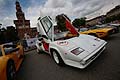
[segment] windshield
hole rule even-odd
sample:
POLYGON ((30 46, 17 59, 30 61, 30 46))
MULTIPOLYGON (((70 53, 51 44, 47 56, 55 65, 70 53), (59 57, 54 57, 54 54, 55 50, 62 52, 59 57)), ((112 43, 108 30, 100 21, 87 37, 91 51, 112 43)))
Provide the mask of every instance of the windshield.
POLYGON ((80 32, 83 32, 88 30, 88 28, 80 28, 80 32))
POLYGON ((66 34, 70 31, 68 31, 64 32, 56 33, 54 36, 55 40, 62 40, 67 39, 66 34))
POLYGON ((52 23, 48 18, 44 17, 41 21, 43 27, 47 35, 51 40, 52 38, 52 23))
POLYGON ((96 27, 101 28, 107 27, 108 25, 109 24, 104 24, 102 25, 96 25, 96 27))
POLYGON ((97 29, 99 27, 95 26, 93 26, 88 29, 97 29))

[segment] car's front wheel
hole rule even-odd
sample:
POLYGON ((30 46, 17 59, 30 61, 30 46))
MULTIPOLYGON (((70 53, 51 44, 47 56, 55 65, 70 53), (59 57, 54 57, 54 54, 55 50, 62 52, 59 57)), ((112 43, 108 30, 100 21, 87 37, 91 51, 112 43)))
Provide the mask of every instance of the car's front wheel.
POLYGON ((16 71, 14 63, 15 62, 9 61, 7 65, 7 70, 6 68, 7 72, 7 80, 16 80, 16 71))
POLYGON ((57 64, 61 66, 65 63, 64 62, 61 57, 57 51, 53 50, 52 52, 52 56, 56 64, 57 64))

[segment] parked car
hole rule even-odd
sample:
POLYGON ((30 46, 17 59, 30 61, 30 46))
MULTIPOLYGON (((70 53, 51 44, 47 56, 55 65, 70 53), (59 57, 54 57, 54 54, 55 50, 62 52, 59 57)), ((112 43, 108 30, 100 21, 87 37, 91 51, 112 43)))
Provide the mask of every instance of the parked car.
POLYGON ((82 34, 86 34, 95 36, 101 38, 105 38, 113 34, 114 33, 114 29, 110 27, 111 28, 106 27, 102 28, 99 28, 95 26, 93 27, 95 28, 91 27, 89 28, 88 31, 79 32, 82 34))
POLYGON ((24 48, 20 45, 17 45, 3 44, 5 45, 0 45, 0 80, 17 80, 15 79, 16 77, 16 70, 17 72, 19 68, 21 63, 22 63, 24 55, 23 52, 24 54, 23 49, 24 48))
MULTIPOLYGON (((99 28, 96 26, 92 26, 94 27, 86 28, 80 28, 79 33, 82 34, 86 34, 94 36, 100 38, 105 38, 109 36, 114 33, 114 29, 112 27, 108 28, 108 27, 103 28, 99 28)), ((76 36, 74 35, 69 32, 66 36, 70 37, 71 36, 76 36)))
POLYGON ((120 24, 108 24, 110 28, 111 26, 114 30, 114 33, 119 33, 120 25, 120 24))
POLYGON ((99 28, 112 28, 113 30, 112 34, 118 33, 119 31, 119 26, 115 24, 105 24, 101 25, 95 25, 99 28))
POLYGON ((56 64, 60 65, 60 66, 64 64, 72 66, 83 69, 84 68, 86 67, 92 62, 105 50, 106 44, 107 42, 103 40, 93 36, 83 34, 79 34, 73 26, 65 16, 62 16, 63 19, 65 19, 65 24, 67 29, 74 35, 77 35, 73 37, 68 37, 64 36, 69 32, 63 32, 55 33, 54 35, 54 26, 51 18, 47 16, 44 17, 38 19, 38 28, 40 32, 39 32, 40 34, 36 43, 37 51, 39 54, 43 52, 40 51, 43 51, 47 53, 52 57, 56 64))

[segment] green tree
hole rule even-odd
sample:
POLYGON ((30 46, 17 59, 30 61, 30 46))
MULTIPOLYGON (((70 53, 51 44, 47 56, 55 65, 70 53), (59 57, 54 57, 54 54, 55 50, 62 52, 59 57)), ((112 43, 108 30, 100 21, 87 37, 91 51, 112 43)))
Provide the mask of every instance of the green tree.
POLYGON ((81 26, 85 26, 86 22, 86 18, 85 17, 83 18, 77 18, 73 20, 72 24, 77 28, 79 28, 81 26))

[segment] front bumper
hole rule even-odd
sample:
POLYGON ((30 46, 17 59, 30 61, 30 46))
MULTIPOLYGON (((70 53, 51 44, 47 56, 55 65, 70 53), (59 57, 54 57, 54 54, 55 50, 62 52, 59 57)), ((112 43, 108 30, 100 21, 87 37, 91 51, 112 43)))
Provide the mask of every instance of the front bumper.
POLYGON ((84 58, 83 62, 84 60, 84 65, 81 61, 80 64, 82 67, 83 68, 87 67, 90 63, 96 59, 105 49, 105 47, 102 48, 95 54, 86 60, 84 58))
POLYGON ((78 68, 83 69, 85 68, 99 56, 105 49, 106 42, 103 44, 96 50, 86 57, 80 61, 76 61, 70 60, 67 61, 67 65, 73 66, 78 68), (82 63, 82 61, 83 61, 83 62, 82 63))
POLYGON ((105 43, 100 46, 102 47, 100 47, 90 55, 83 59, 82 61, 84 61, 84 64, 81 64, 81 61, 80 64, 82 67, 83 68, 87 67, 90 63, 96 59, 105 49, 106 41, 105 43))

